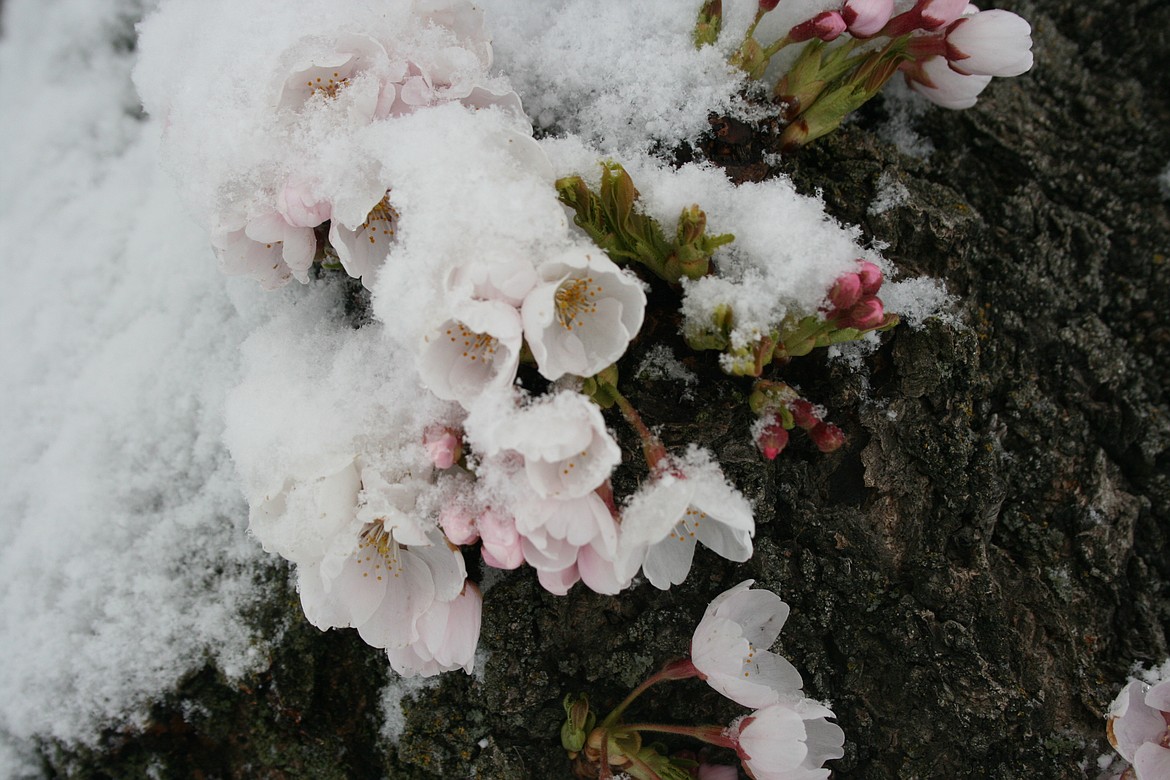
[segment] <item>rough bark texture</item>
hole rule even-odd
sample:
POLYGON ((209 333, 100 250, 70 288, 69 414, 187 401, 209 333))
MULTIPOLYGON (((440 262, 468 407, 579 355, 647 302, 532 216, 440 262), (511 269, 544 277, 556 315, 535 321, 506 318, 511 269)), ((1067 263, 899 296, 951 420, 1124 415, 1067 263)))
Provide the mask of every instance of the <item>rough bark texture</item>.
MULTIPOLYGON (((380 740, 379 692, 389 679, 384 657, 349 632, 320 633, 304 623, 282 569, 273 572, 273 589, 284 593, 259 620, 285 630, 270 670, 244 686, 226 685, 210 667, 158 706, 155 724, 143 734, 110 734, 101 750, 85 754, 45 745, 46 768, 76 777, 215 777, 568 778, 570 765, 558 743, 564 693, 586 691, 603 711, 664 662, 685 653, 694 626, 711 596, 748 577, 780 594, 794 610, 776 648, 803 672, 808 694, 831 700, 848 740, 835 776, 843 778, 1058 778, 1096 776, 1095 757, 1108 751, 1102 714, 1134 662, 1167 658, 1170 588, 1170 217, 1156 178, 1170 160, 1170 6, 1158 0, 1000 2, 1033 22, 1037 66, 1023 78, 996 81, 969 112, 930 110, 915 125, 937 150, 925 160, 907 157, 880 139, 885 120, 880 100, 851 125, 782 164, 808 193, 820 188, 834 216, 863 227, 906 274, 934 275, 958 297, 956 323, 896 328, 858 368, 810 355, 783 370, 850 435, 844 449, 825 457, 799 436, 773 465, 761 461, 748 438, 744 382, 724 378, 705 355, 692 361, 703 386, 680 401, 678 384, 648 380, 629 385, 631 399, 676 447, 692 440, 710 447, 757 508, 757 554, 745 565, 732 565, 700 549, 689 581, 667 593, 645 586, 613 599, 576 589, 565 599, 544 593, 529 569, 499 577, 486 597, 482 646, 491 652, 481 679, 454 674, 404 700, 406 730, 395 748, 380 740), (883 176, 907 188, 908 200, 877 215, 868 211, 883 176)), ((646 717, 722 723, 743 712, 695 680, 655 688, 636 705, 646 717)), ((773 141, 766 130, 733 147, 715 138, 703 148, 738 178, 767 174, 760 156, 773 141)), ((637 365, 642 344, 623 365, 637 365)))

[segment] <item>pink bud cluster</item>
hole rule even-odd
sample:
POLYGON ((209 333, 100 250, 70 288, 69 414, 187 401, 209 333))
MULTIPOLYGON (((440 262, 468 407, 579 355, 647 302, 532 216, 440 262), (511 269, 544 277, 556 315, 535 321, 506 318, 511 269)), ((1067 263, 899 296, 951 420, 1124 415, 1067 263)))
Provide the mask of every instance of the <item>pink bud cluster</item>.
MULTIPOLYGON (((837 426, 825 421, 815 406, 806 400, 798 398, 785 404, 794 425, 806 431, 816 447, 823 453, 830 453, 840 448, 845 443, 845 433, 837 426)), ((789 432, 781 415, 775 410, 766 410, 757 423, 755 442, 760 451, 766 459, 773 460, 783 451, 789 440, 789 432)))
POLYGON ((834 322, 840 328, 853 328, 864 331, 881 327, 886 320, 883 304, 877 295, 883 282, 882 272, 874 263, 862 262, 858 271, 840 277, 829 292, 829 300, 831 307, 827 314, 827 319, 834 322))

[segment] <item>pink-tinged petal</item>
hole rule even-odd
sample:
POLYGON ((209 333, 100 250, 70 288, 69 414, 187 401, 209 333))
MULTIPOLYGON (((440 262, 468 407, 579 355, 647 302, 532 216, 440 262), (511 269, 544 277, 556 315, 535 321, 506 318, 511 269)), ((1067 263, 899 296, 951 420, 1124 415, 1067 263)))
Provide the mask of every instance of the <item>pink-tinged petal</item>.
POLYGON ((543 545, 538 544, 528 537, 523 537, 522 542, 525 560, 533 567, 539 570, 552 572, 565 570, 571 567, 575 569, 578 548, 563 540, 548 538, 543 541, 543 545))
POLYGON ((1165 713, 1170 713, 1170 679, 1154 684, 1146 693, 1144 700, 1147 706, 1165 713))
POLYGON ((538 570, 538 580, 544 589, 555 595, 564 596, 575 583, 580 579, 576 565, 559 571, 550 571, 538 570))
POLYGON ((920 0, 919 5, 921 9, 922 27, 927 30, 934 30, 950 24, 961 16, 968 6, 968 0, 920 0))
POLYGON ((331 205, 327 200, 319 199, 314 195, 312 186, 307 182, 291 178, 282 189, 277 198, 277 211, 292 227, 310 228, 318 226, 331 217, 331 205))
POLYGON ((461 592, 466 578, 465 562, 462 553, 456 549, 452 549, 441 540, 441 535, 436 533, 432 538, 434 543, 429 546, 415 546, 404 550, 405 556, 415 556, 425 564, 430 572, 433 588, 433 598, 440 601, 450 601, 461 592))
POLYGON ((390 577, 389 568, 378 552, 367 548, 359 548, 358 552, 344 563, 338 575, 326 584, 328 591, 333 599, 346 606, 350 614, 349 625, 358 625, 369 620, 376 611, 385 597, 390 577))
POLYGON ((399 550, 394 570, 387 582, 386 594, 378 608, 369 620, 356 626, 362 639, 372 646, 382 648, 403 647, 419 639, 416 624, 419 615, 428 608, 434 600, 435 587, 430 570, 424 561, 405 550, 399 550))
POLYGON ((578 549, 577 566, 581 578, 589 588, 595 592, 607 595, 615 595, 630 586, 635 568, 631 571, 619 561, 608 558, 593 545, 588 545, 578 549))
POLYGON ((1145 743, 1137 749, 1132 763, 1137 776, 1137 780, 1165 780, 1170 777, 1170 749, 1154 743, 1145 743))

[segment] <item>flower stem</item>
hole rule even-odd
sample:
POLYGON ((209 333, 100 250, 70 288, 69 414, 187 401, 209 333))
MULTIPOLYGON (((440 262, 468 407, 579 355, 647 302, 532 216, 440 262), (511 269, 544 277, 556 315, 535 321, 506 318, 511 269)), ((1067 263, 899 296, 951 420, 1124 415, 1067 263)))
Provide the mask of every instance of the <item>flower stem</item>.
POLYGON ((606 717, 599 726, 603 728, 609 728, 616 722, 633 701, 648 689, 659 682, 671 680, 678 680, 701 675, 699 671, 689 659, 682 659, 666 664, 660 671, 648 678, 638 686, 613 710, 606 717))
POLYGON ((737 744, 735 739, 726 735, 724 727, 716 726, 681 726, 665 724, 640 723, 621 726, 621 731, 638 732, 646 731, 687 736, 709 744, 734 749, 737 744))
POLYGON ((660 466, 665 464, 667 457, 666 449, 659 438, 646 426, 640 415, 632 405, 618 390, 615 384, 607 382, 607 390, 618 406, 627 422, 638 434, 642 442, 644 456, 651 471, 656 471, 660 466))

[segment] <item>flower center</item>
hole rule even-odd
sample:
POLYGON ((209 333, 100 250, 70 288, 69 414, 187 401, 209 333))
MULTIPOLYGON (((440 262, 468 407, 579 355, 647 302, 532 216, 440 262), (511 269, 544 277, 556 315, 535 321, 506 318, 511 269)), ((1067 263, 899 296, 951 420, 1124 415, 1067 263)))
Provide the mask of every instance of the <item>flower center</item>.
POLYGON ((575 327, 582 327, 584 323, 580 316, 595 314, 597 309, 595 299, 602 291, 602 287, 598 285, 594 286, 592 277, 566 280, 559 285, 554 296, 556 308, 556 319, 566 330, 571 330, 575 327))
POLYGON ((366 231, 368 241, 372 244, 376 244, 379 233, 388 241, 394 237, 399 213, 389 202, 389 191, 381 201, 373 207, 361 228, 366 231))
POLYGON ((306 85, 312 90, 312 94, 322 94, 328 98, 336 98, 338 92, 350 82, 348 76, 341 76, 340 73, 335 71, 330 75, 307 80, 306 85))
POLYGON ((362 531, 356 558, 363 571, 363 579, 372 577, 377 581, 382 581, 384 576, 391 574, 395 577, 399 577, 401 572, 398 544, 379 521, 370 525, 362 531))
POLYGON ((489 334, 473 332, 461 323, 455 323, 454 327, 450 327, 445 330, 445 334, 452 343, 462 342, 461 357, 473 362, 480 361, 486 365, 493 360, 499 341, 489 334))

